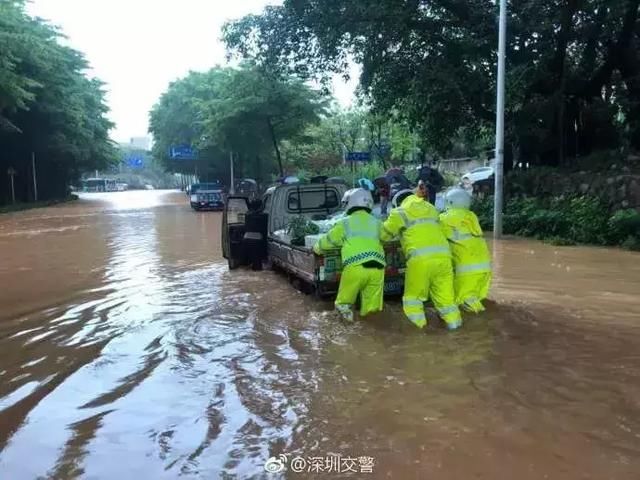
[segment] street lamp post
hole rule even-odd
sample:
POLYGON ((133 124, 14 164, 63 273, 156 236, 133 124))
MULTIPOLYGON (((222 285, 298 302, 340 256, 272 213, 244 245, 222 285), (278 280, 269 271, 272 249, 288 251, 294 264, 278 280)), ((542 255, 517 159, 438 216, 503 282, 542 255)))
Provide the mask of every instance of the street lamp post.
POLYGON ((499 17, 498 67, 497 78, 496 124, 495 163, 494 161, 495 177, 494 214, 494 238, 500 238, 502 234, 503 196, 504 143, 504 119, 505 97, 505 73, 506 39, 506 26, 507 0, 499 0, 500 4, 499 17))
POLYGON ((32 152, 32 169, 33 179, 34 197, 34 201, 37 202, 38 200, 37 178, 36 174, 35 153, 36 152, 32 152))
POLYGON ((230 183, 231 183, 230 188, 230 192, 233 196, 235 193, 235 186, 234 169, 233 152, 230 152, 230 183))
POLYGON ((16 200, 15 199, 15 195, 14 176, 15 176, 17 172, 16 171, 13 167, 9 167, 7 171, 8 176, 10 177, 11 191, 12 200, 12 204, 15 204, 16 200))

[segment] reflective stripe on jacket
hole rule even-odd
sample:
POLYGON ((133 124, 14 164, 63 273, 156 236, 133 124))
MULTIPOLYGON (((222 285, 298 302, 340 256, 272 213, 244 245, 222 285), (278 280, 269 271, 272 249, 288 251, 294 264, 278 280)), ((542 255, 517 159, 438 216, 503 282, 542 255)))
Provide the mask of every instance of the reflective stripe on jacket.
POLYGON ((382 227, 382 241, 388 241, 399 236, 406 260, 417 257, 426 256, 437 258, 447 258, 451 257, 449 245, 440 225, 437 211, 434 206, 416 195, 411 195, 405 199, 400 207, 393 209, 382 227))
POLYGON ((386 265, 384 251, 380 239, 380 232, 381 224, 377 219, 367 212, 361 210, 353 213, 332 227, 330 231, 321 237, 314 247, 315 253, 320 254, 325 251, 340 248, 343 268, 350 265, 359 265, 371 261, 378 261, 382 266, 386 265))
POLYGON ((440 215, 440 220, 451 247, 456 275, 491 272, 491 259, 489 251, 476 215, 469 209, 453 208, 440 215))

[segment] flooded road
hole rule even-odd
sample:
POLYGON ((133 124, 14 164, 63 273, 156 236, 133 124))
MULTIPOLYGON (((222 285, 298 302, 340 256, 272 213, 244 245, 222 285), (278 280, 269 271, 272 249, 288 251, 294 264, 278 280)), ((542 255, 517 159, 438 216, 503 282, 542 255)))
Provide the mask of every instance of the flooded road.
POLYGON ((640 479, 640 254, 596 248, 559 248, 522 240, 507 240, 493 246, 497 276, 488 311, 480 317, 467 317, 464 329, 450 334, 433 325, 425 335, 404 325, 399 303, 389 303, 383 316, 352 326, 341 325, 331 314, 332 305, 294 291, 283 276, 270 272, 228 271, 220 253, 220 213, 192 213, 183 193, 147 191, 94 195, 73 204, 0 216, 0 475, 1 479, 268 478, 348 478, 348 470, 369 478, 428 479, 640 479), (265 473, 265 460, 286 453, 288 473, 265 473))

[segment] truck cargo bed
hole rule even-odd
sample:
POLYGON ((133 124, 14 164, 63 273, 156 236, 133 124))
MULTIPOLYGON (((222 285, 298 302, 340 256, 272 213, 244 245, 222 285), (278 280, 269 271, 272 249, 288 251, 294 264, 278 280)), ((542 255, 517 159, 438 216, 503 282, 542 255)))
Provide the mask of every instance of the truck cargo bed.
MULTIPOLYGON (((339 250, 327 252, 321 256, 315 255, 311 248, 289 244, 276 237, 271 236, 268 241, 268 253, 270 261, 276 266, 314 287, 318 294, 324 296, 335 294, 338 288, 342 267, 340 254, 339 250)), ((400 252, 399 242, 391 242, 384 245, 387 261, 387 266, 385 274, 385 294, 392 295, 398 295, 402 293, 404 282, 404 260, 400 252)))
POLYGON ((268 243, 268 254, 271 262, 281 268, 295 275, 301 279, 309 283, 314 283, 316 280, 316 259, 311 249, 303 246, 296 246, 285 242, 275 237, 270 237, 268 243))

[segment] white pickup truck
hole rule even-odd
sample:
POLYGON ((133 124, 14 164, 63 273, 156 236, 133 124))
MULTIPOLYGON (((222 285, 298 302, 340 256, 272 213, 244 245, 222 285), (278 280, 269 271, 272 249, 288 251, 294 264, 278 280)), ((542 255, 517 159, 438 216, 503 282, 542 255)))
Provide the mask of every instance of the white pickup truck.
MULTIPOLYGON (((310 247, 293 245, 285 238, 276 234, 286 228, 293 218, 301 215, 313 220, 325 220, 340 210, 342 197, 346 189, 345 185, 335 184, 295 184, 272 187, 263 195, 264 212, 268 214, 268 258, 272 266, 284 271, 308 285, 320 296, 333 295, 337 290, 342 268, 339 250, 328 252, 321 256, 315 255, 310 247)), ((223 218, 222 239, 223 255, 228 260, 229 268, 234 269, 243 263, 242 254, 242 238, 244 234, 244 216, 248 210, 247 197, 230 196, 227 201, 223 218)), ((389 242, 384 245, 387 263, 385 282, 385 294, 399 295, 403 291, 404 268, 404 259, 398 242, 389 242)))

